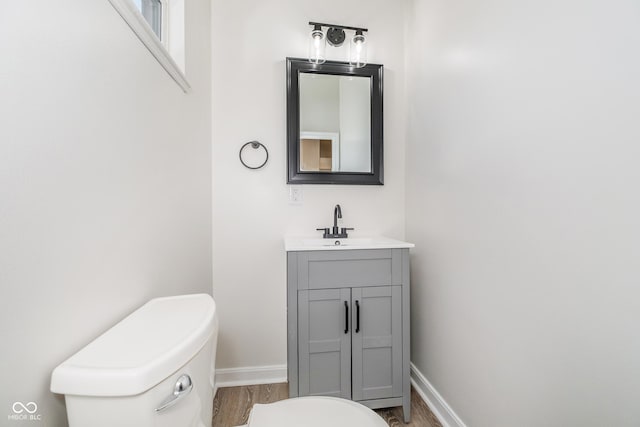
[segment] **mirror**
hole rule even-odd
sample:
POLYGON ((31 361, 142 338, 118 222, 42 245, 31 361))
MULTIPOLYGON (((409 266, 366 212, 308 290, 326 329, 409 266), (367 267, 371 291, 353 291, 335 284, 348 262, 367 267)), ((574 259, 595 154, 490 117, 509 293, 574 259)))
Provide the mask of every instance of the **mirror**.
POLYGON ((370 89, 371 85, 369 77, 319 74, 315 73, 299 73, 299 118, 300 130, 299 147, 300 155, 299 163, 301 172, 371 172, 371 108, 370 89))
POLYGON ((312 64, 305 59, 287 58, 287 66, 288 184, 383 184, 382 107, 382 66, 373 63, 359 69, 342 62, 328 61, 323 64, 312 64))

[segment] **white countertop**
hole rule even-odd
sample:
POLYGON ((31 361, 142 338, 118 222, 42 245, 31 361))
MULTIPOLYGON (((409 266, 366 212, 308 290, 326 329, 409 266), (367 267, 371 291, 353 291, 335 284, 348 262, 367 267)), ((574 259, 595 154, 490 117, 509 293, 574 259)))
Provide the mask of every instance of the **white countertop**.
POLYGON ((286 252, 295 251, 341 250, 376 249, 401 248, 414 248, 414 244, 381 236, 375 237, 337 239, 333 238, 329 239, 320 238, 316 237, 289 237, 285 238, 285 248, 286 252))

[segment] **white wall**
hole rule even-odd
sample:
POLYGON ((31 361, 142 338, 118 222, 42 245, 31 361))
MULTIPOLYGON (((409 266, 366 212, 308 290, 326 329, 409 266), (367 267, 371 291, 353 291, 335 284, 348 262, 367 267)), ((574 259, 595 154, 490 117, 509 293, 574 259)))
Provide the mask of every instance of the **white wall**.
POLYGON ((340 130, 340 124, 339 109, 340 101, 339 78, 335 76, 327 75, 317 75, 309 73, 301 73, 299 78, 300 94, 299 98, 300 108, 300 132, 333 132, 338 133, 340 130))
MULTIPOLYGON (((231 1, 213 0, 213 94, 214 198, 214 296, 220 307, 221 334, 219 340, 217 366, 222 368, 280 365, 286 364, 286 277, 283 239, 285 235, 316 235, 316 228, 331 225, 334 204, 341 203, 345 226, 356 227, 355 235, 381 234, 399 238, 404 237, 404 102, 403 9, 393 0, 318 1, 306 0, 261 0, 231 1), (385 64, 385 186, 304 186, 304 206, 288 205, 288 187, 286 183, 286 114, 285 57, 306 57, 310 20, 367 27, 370 31, 369 61, 385 64), (242 144, 255 138, 269 147, 270 162, 262 170, 252 171, 243 167, 238 160, 238 151, 242 144)), ((336 49, 327 46, 328 59, 346 60, 348 47, 345 43, 346 48, 336 49)))
POLYGON ((343 77, 340 81, 340 99, 339 104, 340 120, 340 170, 352 172, 371 172, 371 99, 370 95, 371 89, 371 79, 362 77, 349 78, 343 77))
POLYGON ((639 3, 627 1, 521 0, 463 1, 414 0, 409 11, 408 54, 407 239, 417 244, 412 260, 412 360, 469 426, 637 426, 639 421, 640 359, 640 226, 640 167, 640 80, 639 3))
POLYGON ((22 425, 7 419, 14 401, 37 402, 42 421, 22 424, 55 427, 65 425, 63 398, 48 391, 52 368, 153 296, 211 291, 211 156, 209 2, 190 0, 187 12, 187 74, 194 91, 186 96, 131 31, 107 0, 62 2, 0 2, 0 256, 1 343, 0 370, 0 425, 22 425))

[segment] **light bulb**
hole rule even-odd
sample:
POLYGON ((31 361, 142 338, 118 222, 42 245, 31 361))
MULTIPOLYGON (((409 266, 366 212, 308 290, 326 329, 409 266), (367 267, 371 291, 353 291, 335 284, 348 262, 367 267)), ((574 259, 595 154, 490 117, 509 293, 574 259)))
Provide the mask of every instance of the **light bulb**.
POLYGON ((324 34, 320 26, 315 25, 310 35, 308 58, 311 63, 317 64, 321 64, 326 61, 325 52, 326 42, 324 34))
POLYGON ((357 68, 365 67, 367 61, 366 54, 366 39, 363 34, 362 30, 356 30, 355 34, 350 42, 350 64, 357 68))

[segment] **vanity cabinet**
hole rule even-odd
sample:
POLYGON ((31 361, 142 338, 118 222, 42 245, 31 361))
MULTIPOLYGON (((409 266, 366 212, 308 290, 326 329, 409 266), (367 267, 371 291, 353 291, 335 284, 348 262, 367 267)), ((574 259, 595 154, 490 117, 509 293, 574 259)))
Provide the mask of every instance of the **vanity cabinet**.
POLYGON ((405 421, 409 421, 410 407, 409 353, 409 250, 405 248, 386 249, 298 251, 288 251, 288 372, 290 397, 316 395, 340 397, 357 401, 371 408, 403 406, 405 421))

